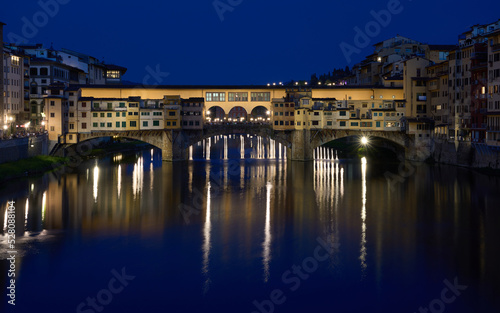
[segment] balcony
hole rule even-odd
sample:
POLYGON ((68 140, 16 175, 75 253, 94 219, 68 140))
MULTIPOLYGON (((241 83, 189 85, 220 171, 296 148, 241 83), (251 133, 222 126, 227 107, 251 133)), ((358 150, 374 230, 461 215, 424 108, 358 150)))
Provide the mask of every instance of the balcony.
POLYGON ((500 51, 500 43, 496 44, 495 44, 491 46, 492 53, 493 52, 500 51))

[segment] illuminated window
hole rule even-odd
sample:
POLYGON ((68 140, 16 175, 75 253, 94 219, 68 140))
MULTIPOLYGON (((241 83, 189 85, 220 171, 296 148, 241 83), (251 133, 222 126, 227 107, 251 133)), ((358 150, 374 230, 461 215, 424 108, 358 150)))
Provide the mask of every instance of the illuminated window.
POLYGON ((244 102, 248 101, 248 92, 229 92, 228 95, 228 101, 233 102, 244 102))
POLYGON ((268 92, 252 92, 251 95, 251 101, 270 101, 270 93, 268 92))
POLYGON ((12 65, 17 66, 19 66, 20 62, 20 58, 16 56, 12 56, 11 59, 12 65))
POLYGON ((119 79, 120 77, 120 72, 118 71, 107 71, 107 78, 110 79, 119 79))
POLYGON ((209 102, 225 102, 225 92, 207 92, 206 95, 206 101, 209 102))

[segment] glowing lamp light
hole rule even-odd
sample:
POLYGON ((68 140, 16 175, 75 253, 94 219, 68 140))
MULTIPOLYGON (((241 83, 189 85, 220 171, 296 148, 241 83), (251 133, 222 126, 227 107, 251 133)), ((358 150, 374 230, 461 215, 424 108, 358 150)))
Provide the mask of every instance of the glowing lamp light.
POLYGON ((361 144, 366 146, 367 145, 369 141, 367 137, 365 136, 364 135, 361 139, 361 144))
POLYGON ((6 125, 4 125, 3 128, 5 130, 9 127, 6 125))

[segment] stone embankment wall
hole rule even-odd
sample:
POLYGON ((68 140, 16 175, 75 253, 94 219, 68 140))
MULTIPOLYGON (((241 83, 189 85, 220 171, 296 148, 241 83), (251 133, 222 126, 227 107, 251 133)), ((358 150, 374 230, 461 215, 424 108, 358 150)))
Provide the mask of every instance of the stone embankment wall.
POLYGON ((24 159, 38 155, 48 155, 48 140, 47 135, 43 135, 35 137, 30 137, 7 140, 0 140, 0 164, 2 163, 20 160, 20 159, 24 159))
POLYGON ((469 142, 460 142, 436 141, 434 144, 434 148, 432 154, 434 161, 441 163, 461 166, 473 168, 488 168, 500 170, 500 150, 483 144, 476 144, 469 142))

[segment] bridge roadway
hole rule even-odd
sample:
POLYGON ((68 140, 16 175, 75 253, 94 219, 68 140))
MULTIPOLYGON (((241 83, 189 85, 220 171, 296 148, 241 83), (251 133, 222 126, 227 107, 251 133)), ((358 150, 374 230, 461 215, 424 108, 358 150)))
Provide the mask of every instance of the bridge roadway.
POLYGON ((294 130, 274 130, 270 124, 239 123, 235 124, 224 124, 206 125, 202 130, 146 130, 101 132, 83 133, 78 134, 78 140, 79 144, 88 140, 103 137, 117 137, 133 139, 146 142, 162 150, 162 160, 169 161, 187 160, 188 156, 188 147, 212 136, 236 134, 246 134, 265 137, 273 139, 287 147, 287 155, 291 160, 306 161, 312 160, 314 149, 333 140, 353 136, 362 136, 382 138, 391 142, 404 149, 406 159, 420 161, 427 159, 430 155, 432 142, 427 138, 423 140, 414 136, 401 131, 367 131, 328 129, 294 130))

